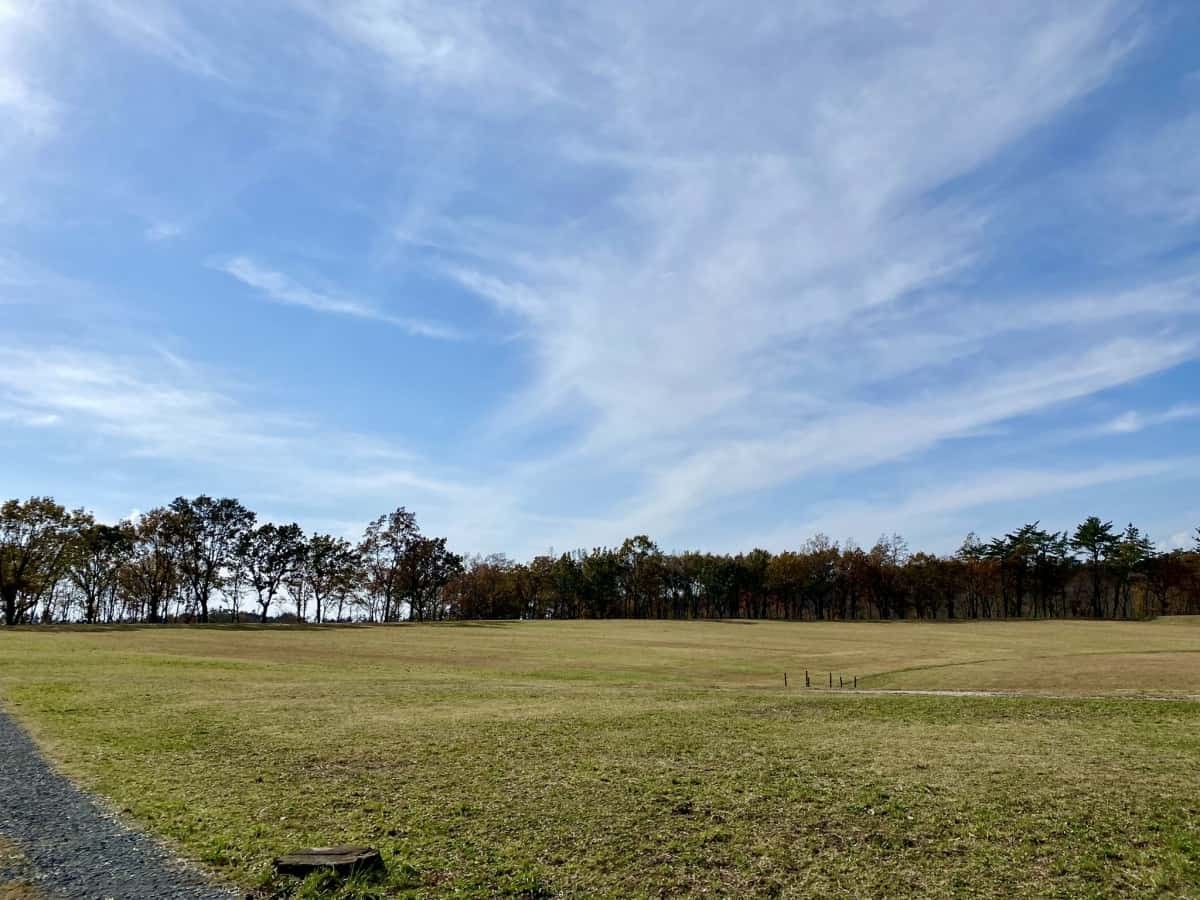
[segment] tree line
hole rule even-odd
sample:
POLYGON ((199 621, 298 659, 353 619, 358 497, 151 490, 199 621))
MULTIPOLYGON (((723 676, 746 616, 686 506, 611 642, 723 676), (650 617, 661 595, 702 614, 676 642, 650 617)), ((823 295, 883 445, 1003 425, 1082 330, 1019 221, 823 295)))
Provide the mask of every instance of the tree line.
POLYGON ((70 510, 46 496, 0 505, 0 597, 5 625, 65 622, 356 621, 381 622, 484 618, 772 618, 805 620, 1066 617, 1121 618, 1200 612, 1200 527, 1192 549, 1161 552, 1134 524, 1122 530, 1092 516, 1071 532, 1046 531, 1036 522, 989 541, 970 534, 953 556, 911 551, 898 535, 881 538, 869 549, 817 535, 795 551, 739 553, 665 552, 643 534, 618 546, 542 555, 522 563, 500 555, 463 557, 447 549, 447 539, 422 535, 414 514, 402 507, 371 522, 357 543, 324 532, 306 535, 298 524, 263 523, 236 498, 187 497, 115 524, 102 523, 84 509, 70 510))

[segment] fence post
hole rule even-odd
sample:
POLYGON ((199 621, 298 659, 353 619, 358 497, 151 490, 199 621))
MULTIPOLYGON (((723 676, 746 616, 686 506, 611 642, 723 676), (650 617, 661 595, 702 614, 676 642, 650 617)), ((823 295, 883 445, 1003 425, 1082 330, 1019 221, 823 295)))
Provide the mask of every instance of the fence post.
POLYGON ((828 676, 828 683, 830 690, 832 687, 832 673, 830 672, 828 676))
POLYGON ((786 672, 784 672, 783 675, 785 688, 787 688, 788 684, 788 677, 786 672))
POLYGON ((811 687, 811 682, 810 680, 809 671, 805 669, 805 684, 806 688, 811 687))

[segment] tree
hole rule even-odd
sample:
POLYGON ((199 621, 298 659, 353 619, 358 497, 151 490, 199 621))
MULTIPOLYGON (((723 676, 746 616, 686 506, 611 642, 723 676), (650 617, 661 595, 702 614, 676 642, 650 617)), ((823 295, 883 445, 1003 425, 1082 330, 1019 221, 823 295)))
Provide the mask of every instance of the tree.
POLYGON ((613 614, 612 603, 618 594, 619 570, 619 562, 615 553, 607 548, 598 547, 581 557, 579 564, 584 613, 585 617, 594 618, 606 618, 613 614))
MULTIPOLYGON (((315 621, 319 623, 324 620, 328 602, 334 598, 344 598, 354 587, 360 568, 360 563, 356 552, 347 540, 326 534, 314 534, 308 542, 307 552, 302 561, 305 577, 312 593, 314 604, 315 621)), ((341 616, 340 605, 337 617, 341 616)))
POLYGON ((904 619, 907 609, 907 598, 901 568, 908 560, 908 545, 900 535, 895 534, 891 536, 882 535, 867 555, 867 573, 871 591, 875 598, 880 617, 886 619, 894 615, 904 619))
POLYGON ((297 620, 302 622, 307 621, 308 613, 308 603, 311 596, 311 587, 309 583, 307 567, 308 544, 301 533, 301 544, 296 558, 290 570, 285 577, 284 582, 296 612, 297 620))
POLYGON ((813 618, 832 618, 836 615, 843 618, 856 614, 857 596, 853 591, 839 591, 837 585, 841 550, 826 535, 818 533, 804 543, 799 554, 801 575, 801 598, 803 603, 812 610, 813 618))
POLYGON ((1031 614, 1047 617, 1053 614, 1055 609, 1061 608, 1066 586, 1071 570, 1071 562, 1068 552, 1068 538, 1066 532, 1047 532, 1041 529, 1035 529, 1026 537, 1032 553, 1034 606, 1031 614))
POLYGON ((399 617, 405 591, 402 584, 405 562, 414 544, 421 537, 414 514, 401 507, 391 513, 380 517, 369 524, 359 545, 359 553, 367 573, 367 587, 375 600, 382 621, 391 621, 399 617))
POLYGON ((1089 567, 1092 589, 1092 616, 1098 618, 1103 615, 1102 592, 1102 585, 1104 573, 1103 564, 1114 548, 1117 538, 1113 531, 1112 522, 1102 522, 1097 516, 1091 516, 1078 526, 1070 541, 1071 548, 1077 552, 1084 554, 1089 567))
POLYGON ((165 616, 170 599, 177 594, 180 584, 178 552, 179 546, 174 536, 172 513, 165 508, 156 508, 143 515, 132 527, 132 551, 122 570, 121 579, 123 590, 140 607, 147 622, 157 623, 165 616))
POLYGON ((579 553, 563 553, 553 563, 551 588, 555 596, 555 617, 581 618, 584 614, 585 585, 579 553))
POLYGON ((995 568, 994 561, 989 558, 988 546, 980 540, 975 533, 971 532, 967 536, 956 555, 960 568, 961 587, 964 591, 968 617, 975 618, 983 617, 990 618, 993 613, 991 598, 994 594, 995 568))
POLYGON ((303 533, 299 525, 294 523, 281 526, 269 523, 243 533, 238 543, 237 556, 244 569, 246 580, 256 593, 262 623, 267 621, 270 606, 287 579, 293 575, 299 566, 305 549, 305 543, 303 533))
POLYGON ((151 623, 184 615, 206 622, 215 590, 224 593, 236 617, 243 588, 252 588, 264 621, 290 595, 301 621, 312 608, 316 623, 349 614, 369 621, 434 620, 445 618, 599 618, 603 617, 849 619, 871 617, 976 618, 1072 615, 1127 617, 1149 613, 1200 613, 1200 527, 1195 532, 1195 548, 1162 553, 1132 524, 1118 534, 1110 523, 1091 516, 1071 533, 1046 531, 1037 521, 988 542, 970 534, 953 557, 912 552, 898 535, 884 535, 868 552, 850 541, 841 546, 819 534, 797 549, 773 553, 759 549, 735 555, 699 552, 665 553, 647 535, 634 536, 618 546, 538 556, 525 563, 500 554, 463 561, 441 538, 422 535, 414 515, 401 507, 369 524, 359 545, 322 533, 306 539, 297 524, 256 526, 255 515, 235 499, 179 498, 132 521, 109 525, 80 509, 70 513, 50 498, 11 500, 0 506, 0 606, 6 623, 140 619, 151 623))
POLYGON ((181 578, 201 622, 208 622, 210 596, 221 586, 226 568, 231 564, 241 538, 254 524, 256 516, 238 501, 228 498, 218 500, 203 495, 191 500, 181 497, 170 503, 171 529, 179 563, 181 578))
MULTIPOLYGON (((918 618, 936 618, 940 599, 946 594, 946 572, 941 560, 936 556, 923 552, 917 552, 907 559, 902 569, 902 576, 906 584, 906 593, 911 599, 918 618)), ((948 616, 953 619, 953 613, 948 616)))
POLYGON ((419 535, 409 546, 403 560, 401 584, 401 594, 408 604, 410 620, 424 621, 428 619, 437 620, 445 617, 445 607, 441 605, 443 588, 453 579, 463 573, 462 557, 447 550, 447 538, 427 538, 419 535))
POLYGON ((1155 550, 1153 543, 1137 527, 1130 523, 1115 544, 1111 554, 1115 580, 1113 612, 1115 616, 1119 607, 1123 618, 1129 618, 1131 614, 1132 583, 1135 576, 1143 577, 1146 562, 1154 556, 1155 550))
POLYGON ((114 526, 96 522, 92 514, 80 512, 72 515, 70 547, 67 557, 67 573, 71 581, 79 591, 84 601, 84 621, 91 623, 113 619, 113 599, 118 587, 123 568, 132 555, 134 544, 134 529, 130 523, 124 522, 114 526))
POLYGON ((651 605, 661 595, 662 553, 656 544, 646 535, 639 535, 624 541, 618 553, 620 563, 618 589, 624 604, 624 615, 630 617, 643 617, 648 616, 651 605))
POLYGON ((0 507, 0 601, 3 605, 4 623, 10 627, 19 623, 40 594, 59 578, 69 543, 69 527, 72 519, 64 507, 48 497, 34 497, 27 501, 9 500, 0 507))
POLYGON ((1152 615, 1163 615, 1173 612, 1192 612, 1188 607, 1176 610, 1172 609, 1172 596, 1186 585, 1189 572, 1184 551, 1177 550, 1169 553, 1156 554, 1147 561, 1146 572, 1146 582, 1149 596, 1153 599, 1154 605, 1146 611, 1152 615))

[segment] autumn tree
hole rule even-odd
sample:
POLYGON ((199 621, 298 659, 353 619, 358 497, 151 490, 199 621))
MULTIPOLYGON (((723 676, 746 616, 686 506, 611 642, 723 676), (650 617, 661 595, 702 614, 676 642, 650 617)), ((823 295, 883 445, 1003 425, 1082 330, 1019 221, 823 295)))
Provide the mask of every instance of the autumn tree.
POLYGON ((69 550, 66 555, 68 577, 79 592, 84 604, 84 621, 92 623, 113 618, 114 598, 118 588, 123 568, 132 556, 134 545, 134 529, 130 523, 124 522, 114 526, 96 522, 92 514, 80 512, 73 515, 70 524, 69 550))
POLYGON ((5 624, 11 627, 22 621, 42 593, 60 577, 68 548, 71 517, 62 506, 49 497, 34 497, 27 501, 9 500, 0 507, 0 596, 5 624))
POLYGON ((367 577, 367 589, 374 599, 382 621, 391 621, 399 617, 405 594, 404 575, 406 558, 420 536, 414 514, 402 507, 369 523, 357 549, 367 577))
POLYGON ((122 589, 150 623, 157 623, 165 617, 170 599, 176 595, 180 587, 179 542, 175 533, 173 515, 168 509, 156 508, 142 515, 132 526, 132 545, 131 552, 122 569, 120 578, 122 589))
POLYGON ((1111 561, 1114 578, 1114 594, 1113 613, 1127 619, 1131 616, 1132 585, 1135 578, 1144 578, 1145 565, 1153 556, 1155 552, 1154 544, 1134 525, 1130 523, 1114 544, 1111 554, 1111 561))
POLYGON ((966 537, 956 554, 960 569, 961 584, 967 608, 967 617, 976 618, 982 617, 991 618, 993 610, 991 600, 995 578, 993 562, 989 559, 988 546, 972 531, 966 537))

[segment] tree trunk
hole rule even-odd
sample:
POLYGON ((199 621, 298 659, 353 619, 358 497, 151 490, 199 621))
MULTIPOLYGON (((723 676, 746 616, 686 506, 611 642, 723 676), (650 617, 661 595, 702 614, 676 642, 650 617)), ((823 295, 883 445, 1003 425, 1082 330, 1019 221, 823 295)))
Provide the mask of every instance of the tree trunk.
POLYGON ((5 625, 9 627, 15 626, 17 613, 16 605, 17 595, 17 587, 14 583, 13 585, 6 585, 0 589, 0 596, 3 600, 5 625))

